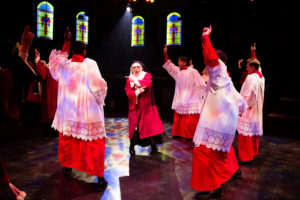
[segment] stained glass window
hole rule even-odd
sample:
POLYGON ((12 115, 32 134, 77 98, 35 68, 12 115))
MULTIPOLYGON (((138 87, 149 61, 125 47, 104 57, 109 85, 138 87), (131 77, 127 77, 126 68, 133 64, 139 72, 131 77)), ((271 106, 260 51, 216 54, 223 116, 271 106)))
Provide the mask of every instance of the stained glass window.
POLYGON ((85 43, 86 45, 88 42, 88 16, 85 15, 85 12, 79 12, 76 17, 76 41, 81 41, 85 43))
POLYGON ((131 42, 131 46, 144 46, 144 19, 140 16, 135 16, 132 20, 132 27, 131 42))
POLYGON ((52 40, 53 38, 53 27, 54 19, 53 21, 54 15, 54 8, 49 2, 45 1, 42 2, 37 5, 37 37, 40 38, 48 39, 52 40))
POLYGON ((171 12, 167 17, 167 42, 166 40, 167 45, 181 45, 182 29, 182 23, 180 14, 175 12, 171 12))

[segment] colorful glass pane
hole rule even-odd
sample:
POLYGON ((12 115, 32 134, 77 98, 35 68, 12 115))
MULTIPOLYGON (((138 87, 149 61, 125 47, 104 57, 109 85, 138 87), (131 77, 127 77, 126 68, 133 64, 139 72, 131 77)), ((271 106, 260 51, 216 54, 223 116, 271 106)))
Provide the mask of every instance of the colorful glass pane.
POLYGON ((135 16, 132 20, 132 27, 131 42, 131 46, 144 46, 144 19, 140 16, 135 16))
POLYGON ((54 8, 49 2, 45 1, 42 2, 37 5, 37 37, 40 38, 48 39, 52 40, 53 38, 53 27, 54 19, 53 21, 54 15, 54 8))
POLYGON ((170 13, 167 17, 167 42, 166 40, 167 45, 181 45, 182 27, 182 23, 180 14, 173 12, 174 13, 170 13))
POLYGON ((88 16, 85 15, 85 12, 79 12, 76 17, 76 41, 81 41, 85 43, 86 45, 88 42, 88 16))

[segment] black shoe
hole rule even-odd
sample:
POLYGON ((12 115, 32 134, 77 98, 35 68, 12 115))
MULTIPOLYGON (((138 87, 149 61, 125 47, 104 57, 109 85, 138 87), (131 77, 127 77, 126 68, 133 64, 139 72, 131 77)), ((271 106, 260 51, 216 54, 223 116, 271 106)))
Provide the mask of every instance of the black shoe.
POLYGON ((134 146, 135 145, 131 144, 130 145, 129 151, 130 155, 133 155, 134 157, 135 153, 134 146))
POLYGON ((241 165, 251 165, 253 162, 253 160, 248 160, 250 161, 239 161, 238 163, 241 165))
POLYGON ((158 149, 156 145, 151 145, 151 150, 150 154, 154 154, 158 152, 158 149))
POLYGON ((200 192, 196 193, 195 198, 195 199, 200 200, 206 200, 220 198, 222 194, 222 192, 221 188, 217 188, 217 189, 211 191, 205 192, 200 192))
POLYGON ((63 171, 62 172, 64 176, 69 177, 71 176, 72 172, 72 168, 63 167, 63 171))
POLYGON ((105 181, 104 177, 98 177, 97 190, 98 192, 102 192, 107 188, 107 184, 108 184, 106 180, 105 181))
POLYGON ((232 177, 232 179, 241 179, 242 175, 242 172, 239 168, 234 174, 232 177))

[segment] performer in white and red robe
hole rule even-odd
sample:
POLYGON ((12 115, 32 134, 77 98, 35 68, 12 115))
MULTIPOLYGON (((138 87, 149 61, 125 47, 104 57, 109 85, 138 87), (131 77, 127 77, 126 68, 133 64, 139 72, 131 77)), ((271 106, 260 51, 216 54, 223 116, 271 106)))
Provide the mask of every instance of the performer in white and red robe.
POLYGON ((130 74, 126 82, 125 90, 128 97, 129 109, 128 119, 129 123, 129 128, 130 148, 129 150, 131 155, 135 155, 134 146, 137 144, 143 146, 147 146, 151 145, 152 153, 156 152, 157 150, 156 144, 161 144, 163 141, 164 128, 158 112, 153 94, 152 81, 152 75, 145 71, 145 66, 142 62, 138 61, 134 61, 130 69, 130 74))
MULTIPOLYGON (((94 60, 84 57, 86 53, 86 45, 82 42, 73 42, 73 54, 72 59, 68 59, 68 54, 66 46, 70 46, 70 41, 66 41, 62 51, 52 50, 49 60, 49 67, 52 77, 59 82, 58 91, 57 107, 52 127, 59 131, 59 135, 58 154, 60 163, 64 167, 63 174, 70 176, 72 168, 85 172, 91 175, 98 176, 99 191, 105 190, 107 183, 104 177, 105 143, 106 133, 104 123, 104 112, 103 108, 107 90, 107 86, 106 82, 101 75, 97 64, 94 60)), ((66 38, 70 38, 68 31, 66 38)))
POLYGON ((174 116, 172 132, 172 136, 178 136, 189 139, 193 138, 195 131, 199 118, 202 106, 203 98, 205 91, 205 83, 201 75, 197 70, 192 67, 187 66, 187 58, 182 56, 178 59, 178 66, 172 63, 168 56, 167 51, 167 47, 165 44, 164 51, 164 60, 165 62, 163 66, 175 81, 175 90, 172 104, 172 108, 174 111, 174 116))
POLYGON ((259 142, 259 136, 263 136, 263 106, 264 96, 265 80, 261 72, 259 71, 260 67, 260 62, 255 58, 251 58, 253 59, 248 59, 246 69, 248 73, 247 77, 241 88, 241 94, 245 100, 249 108, 241 117, 239 117, 237 129, 239 134, 238 135, 238 157, 240 161, 249 162, 253 161, 254 156, 258 154, 259 142))
POLYGON ((204 28, 202 38, 203 53, 204 57, 204 62, 208 70, 209 78, 207 85, 207 95, 204 100, 203 107, 193 140, 195 144, 193 152, 193 161, 191 187, 202 192, 196 193, 196 198, 211 197, 215 197, 221 195, 221 185, 231 179, 235 173, 239 175, 240 171, 236 157, 232 144, 235 135, 238 118, 238 115, 242 113, 246 108, 246 105, 243 99, 234 87, 232 82, 227 72, 227 67, 217 54, 211 43, 209 36, 211 32, 211 27, 207 28, 204 28))

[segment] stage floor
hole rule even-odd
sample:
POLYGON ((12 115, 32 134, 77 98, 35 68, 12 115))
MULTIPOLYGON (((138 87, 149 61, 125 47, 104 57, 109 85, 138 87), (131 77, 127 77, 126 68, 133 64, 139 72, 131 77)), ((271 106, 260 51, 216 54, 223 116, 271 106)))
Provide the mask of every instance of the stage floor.
MULTIPOLYGON (((191 140, 171 137, 172 123, 164 121, 165 131, 169 137, 169 141, 159 146, 159 153, 152 155, 148 154, 152 148, 135 146, 136 156, 132 158, 129 153, 128 124, 127 118, 106 118, 107 141, 106 139, 105 179, 109 182, 107 189, 101 193, 96 192, 96 178, 75 170, 71 178, 64 177, 61 172, 62 168, 58 160, 57 152, 58 138, 46 136, 41 133, 39 137, 30 137, 26 138, 26 134, 30 135, 31 131, 39 131, 28 126, 20 130, 5 123, 1 128, 1 134, 13 134, 17 129, 20 133, 13 136, 1 137, 0 155, 4 161, 12 183, 27 193, 26 200, 97 200, 170 200, 193 199, 197 191, 190 188, 192 164, 192 154, 193 144, 191 140)), ((285 199, 300 199, 300 140, 275 136, 266 135, 260 138, 260 152, 251 165, 241 165, 242 175, 241 179, 232 180, 222 186, 223 193, 222 200, 285 199)), ((3 196, 8 192, 8 188, 0 188, 0 192, 3 196)), ((236 140, 233 144, 236 148, 236 140)))

